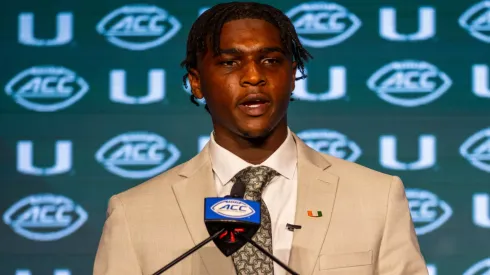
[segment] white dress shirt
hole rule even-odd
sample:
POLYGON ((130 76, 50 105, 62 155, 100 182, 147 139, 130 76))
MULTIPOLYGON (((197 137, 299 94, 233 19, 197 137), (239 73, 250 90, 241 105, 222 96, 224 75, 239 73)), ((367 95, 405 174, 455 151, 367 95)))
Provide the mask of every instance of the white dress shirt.
MULTIPOLYGON (((294 139, 288 128, 288 136, 280 147, 265 161, 258 165, 251 164, 238 157, 229 151, 217 144, 212 133, 210 137, 209 146, 209 151, 213 169, 216 188, 218 196, 222 197, 229 195, 233 184, 230 180, 240 171, 249 166, 257 166, 262 165, 267 166, 277 171, 281 175, 276 177, 267 185, 262 194, 262 198, 268 208, 271 218, 272 225, 273 255, 286 264, 288 264, 293 238, 293 233, 286 228, 287 223, 294 224, 294 219, 296 210, 297 190, 297 151, 294 139)), ((279 265, 274 262, 274 275, 283 275, 287 272, 279 265)))

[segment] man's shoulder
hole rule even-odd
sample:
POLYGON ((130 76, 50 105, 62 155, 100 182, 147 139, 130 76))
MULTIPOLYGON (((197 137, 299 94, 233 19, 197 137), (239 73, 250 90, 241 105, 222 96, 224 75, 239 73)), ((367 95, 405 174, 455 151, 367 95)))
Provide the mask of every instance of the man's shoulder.
POLYGON ((177 182, 183 179, 179 174, 182 168, 186 164, 184 162, 154 177, 142 182, 137 185, 133 187, 116 194, 114 195, 125 204, 140 203, 138 202, 146 203, 151 200, 158 199, 156 200, 164 199, 172 193, 172 185, 177 182))
POLYGON ((327 170, 331 173, 337 175, 341 180, 343 184, 349 185, 361 189, 368 188, 372 190, 378 190, 382 189, 385 190, 389 189, 393 181, 399 177, 379 171, 361 164, 349 161, 326 154, 320 153, 331 165, 327 170))

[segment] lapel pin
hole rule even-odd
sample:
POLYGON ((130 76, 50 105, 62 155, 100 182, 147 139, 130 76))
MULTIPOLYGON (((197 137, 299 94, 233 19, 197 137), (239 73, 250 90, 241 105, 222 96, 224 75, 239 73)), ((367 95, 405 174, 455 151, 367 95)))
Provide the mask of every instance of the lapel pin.
POLYGON ((307 212, 309 217, 322 217, 322 211, 315 211, 317 212, 315 216, 313 213, 313 211, 309 210, 307 212))

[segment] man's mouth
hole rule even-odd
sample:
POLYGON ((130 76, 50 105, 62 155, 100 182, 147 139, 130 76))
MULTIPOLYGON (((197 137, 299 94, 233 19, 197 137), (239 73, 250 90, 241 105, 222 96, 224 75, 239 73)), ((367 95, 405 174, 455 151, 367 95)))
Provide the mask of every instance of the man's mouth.
POLYGON ((270 105, 270 101, 265 95, 261 94, 250 94, 242 100, 242 101, 239 105, 239 109, 243 111, 246 115, 257 117, 255 116, 260 116, 266 113, 270 105))
POLYGON ((259 107, 264 104, 268 104, 269 102, 269 101, 258 99, 257 100, 253 100, 244 102, 240 105, 242 105, 249 108, 255 108, 259 107))

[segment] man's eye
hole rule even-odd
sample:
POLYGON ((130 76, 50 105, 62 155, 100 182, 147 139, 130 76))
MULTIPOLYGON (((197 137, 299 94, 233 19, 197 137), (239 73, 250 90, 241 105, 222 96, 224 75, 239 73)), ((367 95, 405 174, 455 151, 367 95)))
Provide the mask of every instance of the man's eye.
POLYGON ((236 64, 236 62, 234 61, 224 61, 220 62, 221 65, 228 66, 232 66, 236 64))
POLYGON ((279 62, 279 60, 277 59, 271 58, 267 58, 269 59, 265 59, 264 62, 264 63, 269 64, 274 64, 279 62))

